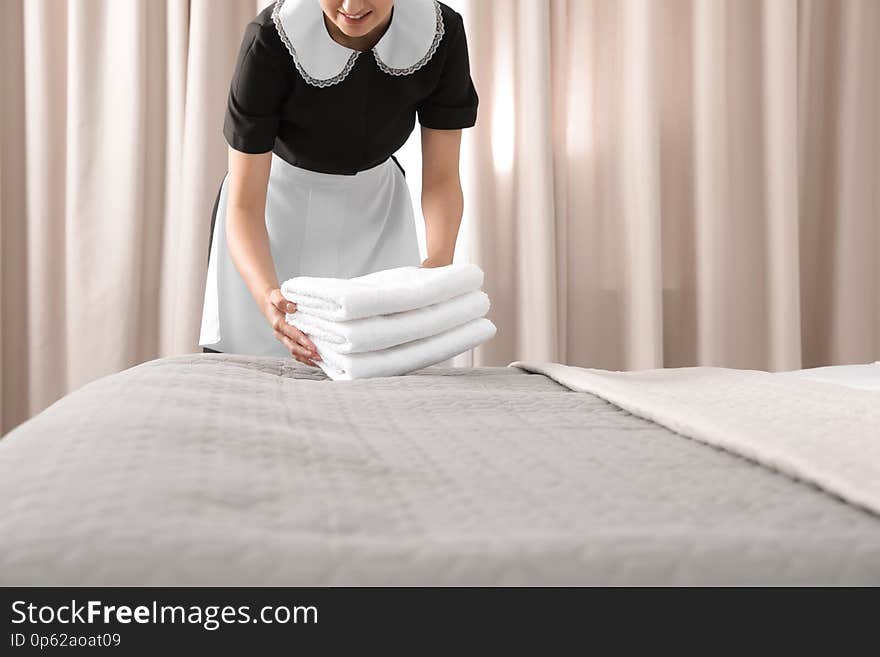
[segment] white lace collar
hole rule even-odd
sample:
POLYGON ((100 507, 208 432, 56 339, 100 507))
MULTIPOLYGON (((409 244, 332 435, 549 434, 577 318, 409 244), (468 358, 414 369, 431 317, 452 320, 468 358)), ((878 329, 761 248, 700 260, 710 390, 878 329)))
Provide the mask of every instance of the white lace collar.
MULTIPOLYGON (((327 87, 343 81, 350 71, 361 52, 346 47, 333 40, 327 32, 319 0, 277 0, 271 16, 281 39, 289 51, 299 72, 307 83, 319 87, 327 87)), ((409 75, 427 64, 436 51, 444 33, 444 28, 440 4, 435 0, 395 0, 391 23, 384 34, 371 51, 380 69, 390 75, 409 75)))

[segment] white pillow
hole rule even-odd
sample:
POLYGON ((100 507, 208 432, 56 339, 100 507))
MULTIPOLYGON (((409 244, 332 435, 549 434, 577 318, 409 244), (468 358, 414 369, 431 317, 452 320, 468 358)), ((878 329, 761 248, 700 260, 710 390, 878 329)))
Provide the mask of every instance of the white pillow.
POLYGON ((829 366, 778 373, 787 376, 797 376, 813 380, 841 385, 849 387, 875 391, 880 391, 880 360, 873 363, 851 365, 829 366))

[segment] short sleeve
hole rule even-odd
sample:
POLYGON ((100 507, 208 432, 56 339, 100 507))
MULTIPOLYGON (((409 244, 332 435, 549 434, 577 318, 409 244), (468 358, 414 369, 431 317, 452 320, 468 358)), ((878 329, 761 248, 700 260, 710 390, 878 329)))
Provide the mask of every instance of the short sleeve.
POLYGON ((283 105, 289 91, 290 82, 279 64, 278 57, 264 35, 264 29, 259 23, 250 23, 246 28, 230 86, 223 130, 226 140, 233 149, 252 154, 264 153, 272 150, 278 130, 283 105))
POLYGON ((471 78, 467 42, 463 23, 458 15, 455 28, 446 33, 451 37, 439 82, 434 90, 417 107, 419 122, 424 127, 436 129, 462 129, 475 125, 478 106, 478 96, 471 78))

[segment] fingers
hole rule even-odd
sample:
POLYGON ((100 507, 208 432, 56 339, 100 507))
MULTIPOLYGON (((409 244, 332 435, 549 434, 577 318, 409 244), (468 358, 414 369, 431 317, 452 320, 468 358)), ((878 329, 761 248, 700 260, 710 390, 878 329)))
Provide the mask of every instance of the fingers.
POLYGON ((276 332, 282 334, 292 342, 303 349, 308 357, 315 359, 320 359, 317 349, 313 342, 308 337, 308 336, 300 331, 295 327, 288 324, 281 318, 272 325, 276 332))
POLYGON ((318 367, 313 360, 312 352, 296 342, 280 331, 275 331, 275 336, 288 350, 292 357, 303 363, 313 367, 318 367))
POLYGON ((292 341, 305 349, 309 352, 309 356, 313 358, 319 358, 316 346, 307 336, 295 327, 287 323, 284 316, 280 314, 273 319, 272 325, 274 330, 283 334, 292 341))
POLYGON ((296 342, 280 331, 276 331, 276 339, 278 339, 287 347, 291 354, 295 357, 311 358, 311 352, 306 348, 296 342))
POLYGON ((309 339, 307 335, 303 333, 295 327, 290 325, 286 325, 286 330, 284 331, 292 340, 300 345, 310 352, 311 352, 311 357, 319 357, 318 354, 317 349, 313 342, 309 339))
POLYGON ((282 294, 280 289, 275 289, 270 294, 270 301, 280 312, 287 313, 292 313, 296 311, 296 304, 287 300, 282 294))
POLYGON ((309 365, 316 367, 313 361, 320 359, 316 346, 307 336, 295 327, 287 323, 286 314, 296 312, 296 304, 286 299, 278 288, 269 294, 269 301, 273 309, 268 313, 277 339, 283 343, 294 358, 309 365))

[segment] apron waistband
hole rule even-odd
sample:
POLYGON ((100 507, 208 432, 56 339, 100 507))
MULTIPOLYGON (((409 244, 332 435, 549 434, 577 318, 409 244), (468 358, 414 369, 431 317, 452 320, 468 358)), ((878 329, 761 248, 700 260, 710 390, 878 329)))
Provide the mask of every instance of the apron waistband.
POLYGON ((368 184, 373 180, 378 180, 388 175, 389 166, 396 166, 405 175, 403 168, 393 155, 379 164, 351 175, 323 173, 310 170, 295 166, 273 153, 272 160, 272 176, 280 176, 284 178, 292 178, 311 184, 345 187, 355 184, 368 184))

